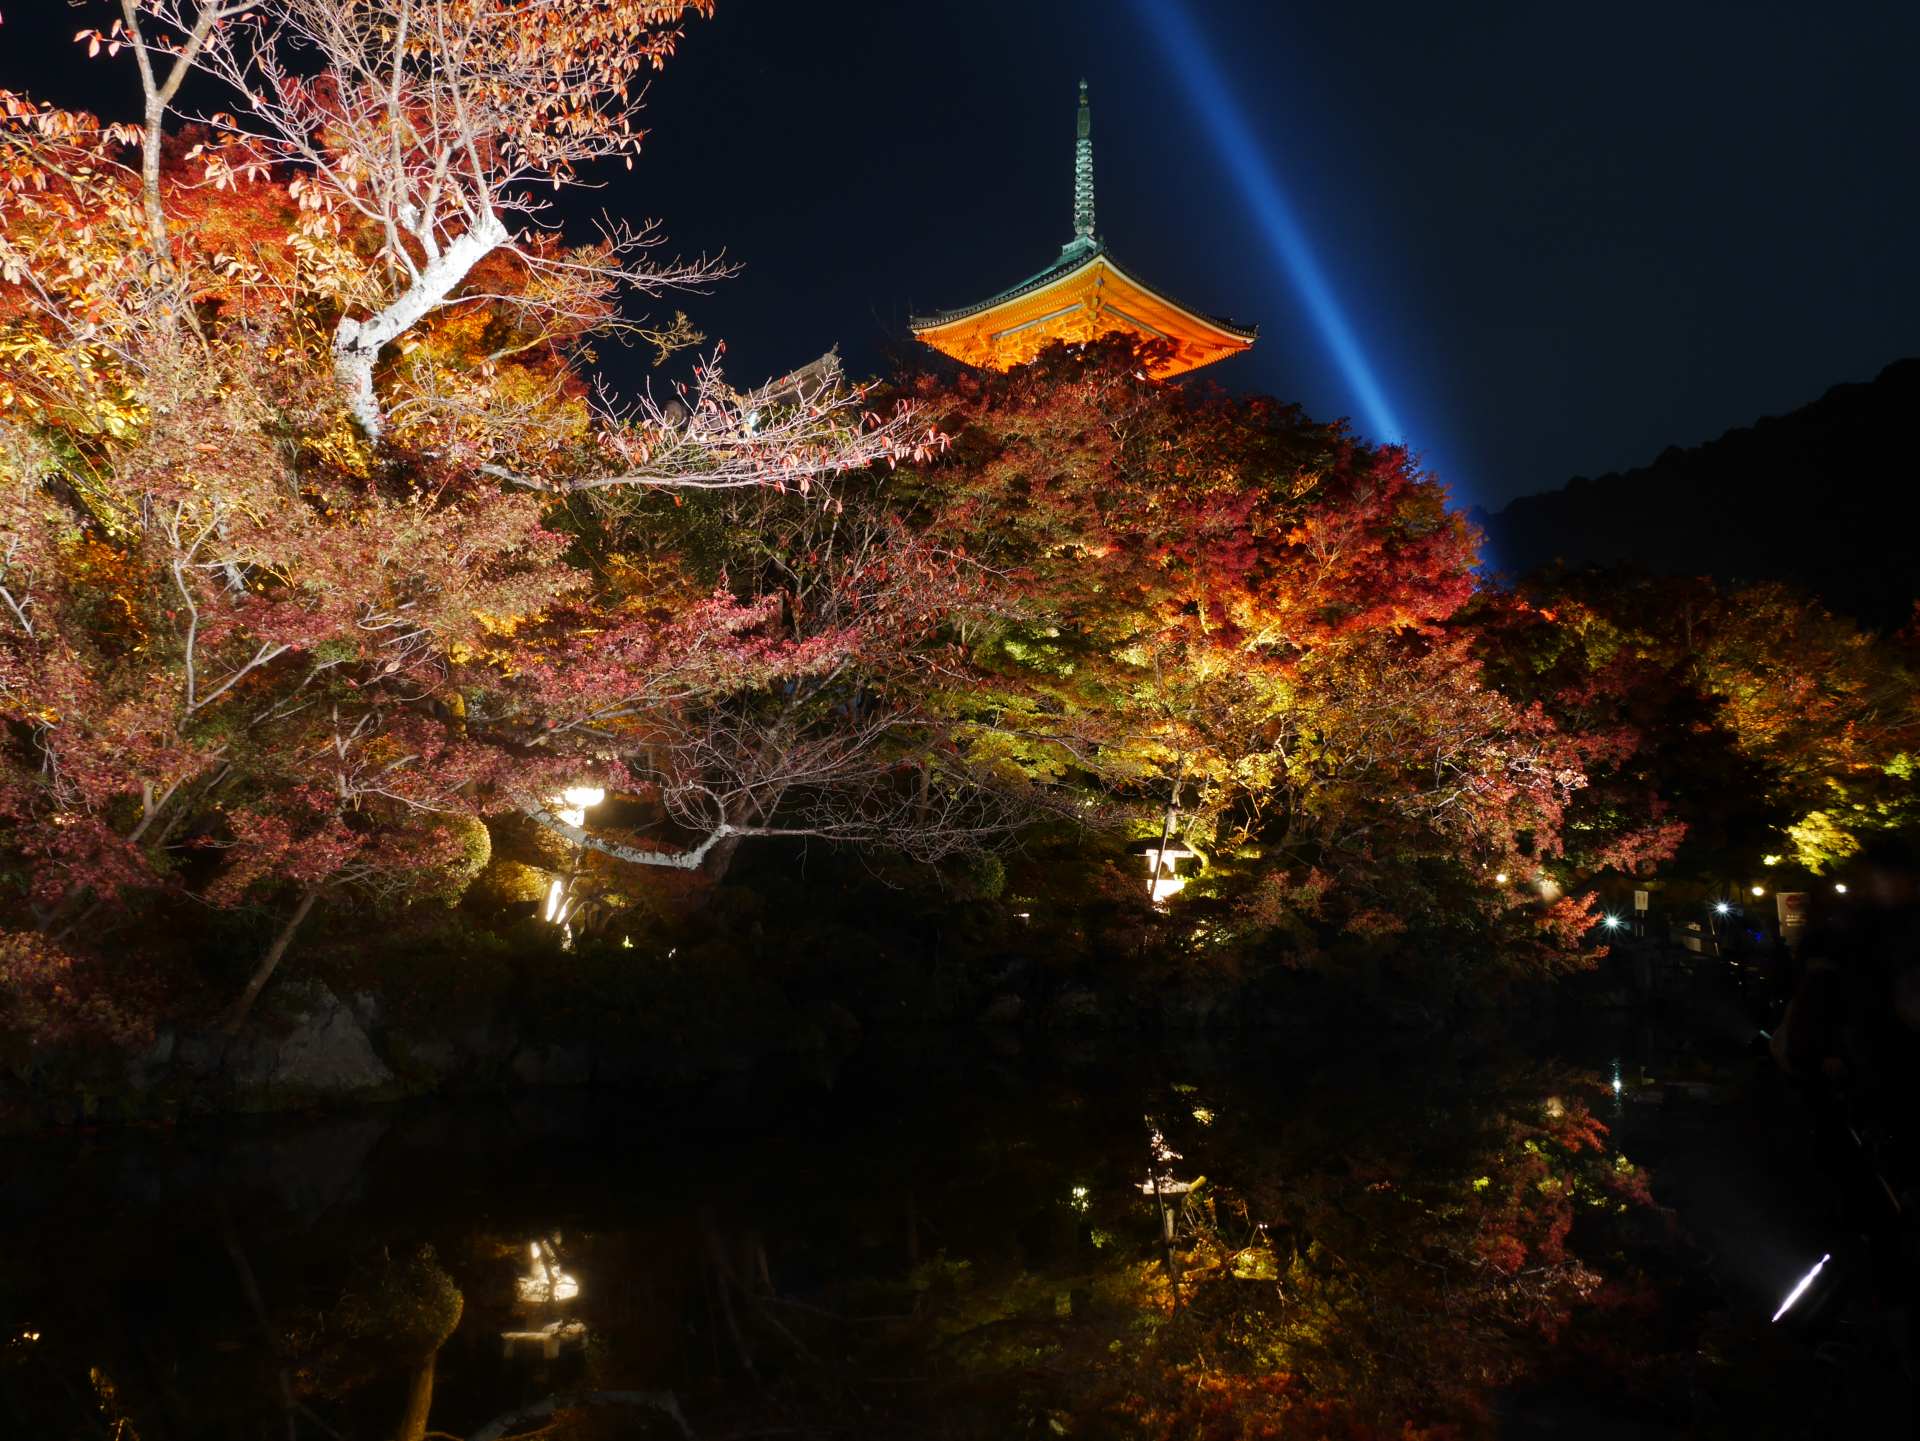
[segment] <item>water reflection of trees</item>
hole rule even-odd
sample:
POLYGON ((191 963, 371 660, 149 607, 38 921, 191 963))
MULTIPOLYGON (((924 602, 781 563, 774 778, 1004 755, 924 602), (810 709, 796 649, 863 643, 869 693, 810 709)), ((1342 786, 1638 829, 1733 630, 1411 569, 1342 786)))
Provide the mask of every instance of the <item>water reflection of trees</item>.
POLYGON ((237 1206, 230 1230, 180 1212, 154 1221, 166 1244, 140 1250, 106 1229, 88 1234, 62 1284, 12 1258, 0 1280, 26 1279, 17 1318, 40 1332, 31 1364, 0 1346, 0 1432, 96 1438, 105 1410, 90 1375, 105 1377, 128 1436, 424 1441, 429 1436, 725 1435, 775 1427, 820 1434, 954 1436, 1017 1434, 1236 1436, 1257 1416, 1287 1417, 1288 1435, 1472 1422, 1501 1387, 1555 1372, 1557 1355, 1607 1356, 1646 1297, 1634 1272, 1659 1236, 1638 1173, 1585 1112, 1586 1081, 1559 1071, 1396 1058, 1313 1076, 1193 1077, 1197 1091, 1115 1075, 995 1084, 938 1104, 853 1096, 833 1126, 692 1157, 581 1145, 559 1162, 444 1153, 369 1174, 362 1193, 295 1227, 263 1203, 237 1206), (1143 1177, 1143 1106, 1179 1154, 1171 1248, 1143 1177))

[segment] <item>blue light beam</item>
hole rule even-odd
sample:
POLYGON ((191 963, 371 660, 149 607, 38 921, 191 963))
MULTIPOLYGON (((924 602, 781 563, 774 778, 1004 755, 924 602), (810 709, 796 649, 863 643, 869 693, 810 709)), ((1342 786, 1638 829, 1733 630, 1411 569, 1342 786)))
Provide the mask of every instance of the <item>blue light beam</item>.
POLYGON ((1135 0, 1136 6, 1170 58, 1189 99, 1202 116, 1223 159, 1254 212, 1276 256, 1280 259, 1377 439, 1395 444, 1406 439, 1348 318, 1270 164, 1265 151, 1233 99, 1225 76, 1207 48, 1207 43, 1178 0, 1135 0))

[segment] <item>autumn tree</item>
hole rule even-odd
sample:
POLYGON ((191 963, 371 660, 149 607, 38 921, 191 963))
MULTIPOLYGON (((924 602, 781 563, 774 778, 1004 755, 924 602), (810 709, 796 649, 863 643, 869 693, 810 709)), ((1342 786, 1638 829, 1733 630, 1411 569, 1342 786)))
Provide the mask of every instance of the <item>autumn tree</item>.
POLYGON ((1596 786, 1572 828, 1575 858, 1588 868, 1642 869, 1673 855, 1684 833, 1688 867, 1749 872, 1767 853, 1790 858, 1816 873, 1841 863, 1876 836, 1910 830, 1915 820, 1912 774, 1917 738, 1913 668, 1896 642, 1867 633, 1782 586, 1723 589, 1702 579, 1593 572, 1530 576, 1513 594, 1489 600, 1476 618, 1477 649, 1506 691, 1543 704, 1586 748, 1596 786))
MULTIPOLYGON (((953 441, 948 455, 914 471, 928 530, 962 553, 999 596, 996 614, 956 626, 975 668, 975 685, 953 698, 975 752, 1035 787, 1073 792, 1090 816, 1114 816, 1140 841, 1176 835, 1207 858, 1214 882, 1238 897, 1240 927, 1329 926, 1367 937, 1466 918, 1531 927, 1519 902, 1490 885, 1494 873, 1530 869, 1556 848, 1561 810, 1583 777, 1549 720, 1484 685, 1466 645, 1445 626, 1473 590, 1474 537, 1403 450, 1366 446, 1342 427, 1314 424, 1289 407, 1153 383, 1129 346, 1112 338, 1094 347, 1057 347, 1009 374, 922 383, 915 399, 953 441)), ((1571 936, 1582 929, 1573 913, 1558 919, 1571 936)))
MULTIPOLYGON (((61 947, 85 946, 157 903, 274 904, 282 919, 232 1019, 238 1021, 319 899, 342 888, 398 900, 455 894, 487 857, 486 816, 540 807, 588 763, 612 779, 667 728, 693 747, 735 744, 698 726, 725 713, 713 698, 803 675, 827 647, 763 633, 768 609, 602 585, 566 512, 572 500, 635 491, 785 488, 796 493, 926 442, 904 410, 882 418, 833 365, 742 392, 707 363, 685 384, 618 401, 580 370, 588 337, 625 326, 616 291, 691 275, 641 268, 635 236, 617 230, 581 245, 536 228, 535 183, 567 185, 589 161, 632 153, 636 77, 669 55, 688 5, 308 2, 280 6, 130 4, 119 26, 83 41, 134 59, 150 115, 166 113, 189 69, 232 85, 239 108, 185 139, 0 96, 0 802, 28 904, 15 916, 61 947), (617 695, 633 728, 618 739, 574 723, 617 695)), ((684 867, 684 850, 666 845, 627 858, 684 867)))

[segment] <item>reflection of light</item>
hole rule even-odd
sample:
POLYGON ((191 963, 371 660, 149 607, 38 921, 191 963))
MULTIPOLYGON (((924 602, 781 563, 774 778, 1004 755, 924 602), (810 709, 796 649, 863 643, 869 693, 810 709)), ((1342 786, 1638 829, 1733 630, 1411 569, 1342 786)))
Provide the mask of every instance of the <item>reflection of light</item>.
POLYGON ((527 1275, 517 1278, 517 1295, 522 1303, 538 1305, 569 1301, 579 1296, 580 1287, 576 1278, 558 1268, 554 1261, 550 1247, 543 1241, 530 1242, 531 1268, 527 1275))
POLYGON ((1779 864, 1783 858, 1777 854, 1769 854, 1762 857, 1762 862, 1763 866, 1771 867, 1779 864))
POLYGON ((1070 1206, 1077 1211, 1084 1213, 1089 1209, 1089 1189, 1085 1186, 1074 1186, 1071 1190, 1070 1206))
POLYGON ((585 1324, 577 1320, 551 1322, 540 1330, 525 1330, 503 1331, 501 1335, 505 1355, 510 1359, 523 1350, 536 1350, 542 1359, 551 1360, 558 1359, 563 1350, 574 1349, 584 1346, 588 1337, 585 1324))
POLYGON ((1777 1322, 1808 1288, 1831 1257, 1824 1253, 1821 1259, 1795 1286, 1771 1318, 1773 1322, 1777 1322))
POLYGON ((1210 1126, 1214 1119, 1214 1112, 1208 1108, 1198 1107, 1192 1110, 1193 1118, 1201 1124, 1210 1126))
POLYGON ((548 922, 554 922, 559 912, 560 904, 564 889, 564 882, 557 876, 551 883, 545 904, 544 919, 548 922))

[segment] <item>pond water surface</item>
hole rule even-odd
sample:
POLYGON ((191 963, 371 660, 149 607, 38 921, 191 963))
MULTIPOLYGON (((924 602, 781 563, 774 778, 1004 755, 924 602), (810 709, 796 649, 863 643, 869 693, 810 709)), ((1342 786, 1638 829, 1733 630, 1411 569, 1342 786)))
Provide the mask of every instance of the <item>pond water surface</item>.
POLYGON ((1639 1044, 1573 1048, 1583 1059, 1454 1045, 1400 1046, 1291 1070, 1255 1041, 1222 1051, 1019 1057, 971 1043, 853 1065, 828 1085, 773 1087, 706 1108, 591 1092, 11 1145, 0 1217, 0 1437, 311 1438, 762 1436, 1086 1437, 1832 1435, 1836 1417, 1882 1415, 1871 1358, 1832 1361, 1832 1329, 1771 1327, 1766 1313, 1821 1238, 1817 1208, 1768 1180, 1793 1159, 1743 1121, 1740 1071, 1662 1053, 1639 1044))

